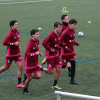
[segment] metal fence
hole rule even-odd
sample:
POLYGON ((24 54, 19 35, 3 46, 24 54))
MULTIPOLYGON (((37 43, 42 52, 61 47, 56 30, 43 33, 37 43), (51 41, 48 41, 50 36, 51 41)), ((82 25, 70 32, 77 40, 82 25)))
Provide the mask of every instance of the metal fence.
POLYGON ((71 97, 84 99, 89 100, 100 100, 100 97, 87 95, 78 94, 65 92, 57 91, 55 91, 55 93, 57 96, 57 100, 61 100, 61 96, 67 96, 71 97))

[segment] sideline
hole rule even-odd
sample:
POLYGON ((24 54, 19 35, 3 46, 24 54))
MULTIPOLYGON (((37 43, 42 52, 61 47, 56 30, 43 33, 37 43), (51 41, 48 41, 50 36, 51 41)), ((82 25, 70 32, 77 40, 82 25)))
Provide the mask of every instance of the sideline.
POLYGON ((16 2, 4 3, 0 3, 0 5, 9 4, 22 4, 27 3, 40 2, 51 1, 53 0, 37 0, 35 1, 26 1, 20 2, 16 2))

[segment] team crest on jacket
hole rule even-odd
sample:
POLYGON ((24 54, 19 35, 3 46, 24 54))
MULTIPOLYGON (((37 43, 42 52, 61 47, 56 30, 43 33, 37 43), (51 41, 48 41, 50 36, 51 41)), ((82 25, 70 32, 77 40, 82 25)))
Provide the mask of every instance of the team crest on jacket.
POLYGON ((55 44, 55 47, 58 47, 59 45, 60 44, 55 44))
POLYGON ((69 36, 72 37, 72 35, 69 36))
POLYGON ((50 69, 52 67, 50 63, 49 65, 50 69))
POLYGON ((7 60, 8 63, 10 63, 10 60, 7 60))
POLYGON ((76 59, 76 56, 73 57, 76 59))
POLYGON ((66 63, 66 59, 64 59, 63 62, 66 63))
POLYGON ((16 39, 16 37, 13 38, 16 39))
POLYGON ((60 64, 62 64, 61 60, 59 63, 60 64))
POLYGON ((19 57, 19 60, 23 59, 21 58, 23 57, 19 57))
POLYGON ((39 49, 39 44, 38 47, 39 49))
POLYGON ((35 47, 32 48, 35 49, 35 47))

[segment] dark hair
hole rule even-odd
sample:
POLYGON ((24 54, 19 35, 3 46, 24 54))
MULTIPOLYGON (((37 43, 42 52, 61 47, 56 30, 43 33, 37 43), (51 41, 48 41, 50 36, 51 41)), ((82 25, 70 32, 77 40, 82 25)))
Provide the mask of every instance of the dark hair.
POLYGON ((40 31, 36 29, 32 29, 30 32, 31 36, 40 31))
POLYGON ((15 20, 11 20, 9 23, 10 27, 14 25, 17 21, 15 20))
POLYGON ((61 25, 61 26, 63 25, 59 22, 55 22, 54 24, 54 28, 57 27, 59 26, 57 25, 61 25))
POLYGON ((77 23, 76 19, 71 19, 69 22, 69 24, 73 24, 76 23, 77 25, 77 23))
POLYGON ((65 19, 66 16, 69 16, 67 15, 62 15, 61 18, 61 20, 65 19))

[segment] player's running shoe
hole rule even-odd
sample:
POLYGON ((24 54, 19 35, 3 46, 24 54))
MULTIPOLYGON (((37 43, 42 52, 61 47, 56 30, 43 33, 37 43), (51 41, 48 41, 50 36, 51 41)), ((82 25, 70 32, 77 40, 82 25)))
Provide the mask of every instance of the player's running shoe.
POLYGON ((29 95, 31 94, 27 91, 29 90, 24 91, 26 90, 23 90, 23 94, 25 95, 29 95))
POLYGON ((71 81, 70 79, 70 84, 77 85, 79 84, 75 81, 76 80, 71 81))
POLYGON ((58 89, 59 90, 63 88, 61 88, 56 85, 51 87, 53 88, 51 89, 58 89))
POLYGON ((21 83, 17 85, 17 88, 24 88, 25 86, 24 87, 23 83, 21 83))
POLYGON ((42 65, 44 65, 46 62, 46 58, 42 61, 42 65))

